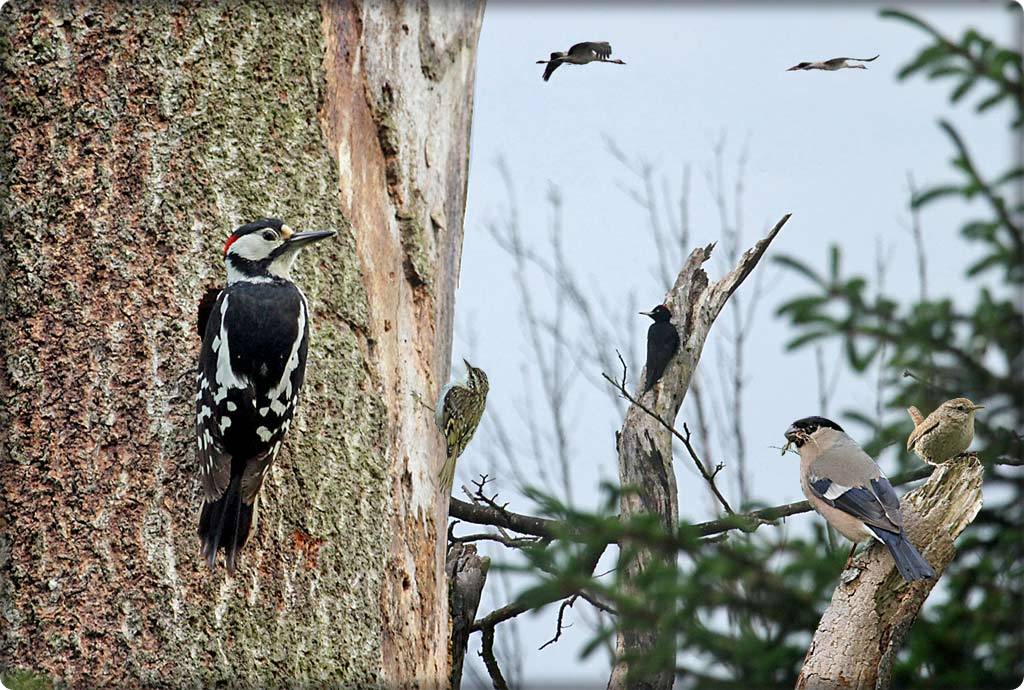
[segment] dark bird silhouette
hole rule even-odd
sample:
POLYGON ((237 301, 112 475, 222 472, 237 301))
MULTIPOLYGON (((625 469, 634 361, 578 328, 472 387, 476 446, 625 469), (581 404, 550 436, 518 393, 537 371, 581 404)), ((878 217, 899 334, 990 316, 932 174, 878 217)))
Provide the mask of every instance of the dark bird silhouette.
POLYGON ((864 64, 851 64, 847 61, 868 62, 876 60, 880 55, 873 56, 875 57, 864 59, 859 58, 841 57, 835 58, 819 62, 801 62, 785 71, 812 70, 817 70, 834 71, 845 68, 856 69, 868 69, 864 64))
POLYGON ((662 376, 668 364, 679 348, 680 338, 676 329, 670 322, 672 315, 668 308, 662 303, 649 312, 640 312, 640 314, 648 316, 655 321, 648 329, 647 344, 646 375, 645 387, 643 393, 648 392, 662 376))
POLYGON ((620 59, 610 60, 612 50, 609 42, 582 42, 574 45, 566 52, 551 52, 549 60, 538 60, 537 64, 547 64, 542 79, 547 82, 555 70, 562 64, 582 65, 592 62, 602 62, 623 65, 627 64, 620 59))

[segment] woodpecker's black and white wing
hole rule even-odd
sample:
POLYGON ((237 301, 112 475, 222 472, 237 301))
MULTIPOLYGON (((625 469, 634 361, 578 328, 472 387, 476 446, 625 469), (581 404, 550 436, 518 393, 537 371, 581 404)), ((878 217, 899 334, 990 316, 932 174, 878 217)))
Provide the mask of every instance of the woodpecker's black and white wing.
POLYGON ((610 58, 612 50, 609 42, 582 42, 574 45, 568 51, 569 55, 576 56, 591 56, 598 60, 606 60, 610 58))
MULTIPOLYGON (((215 501, 222 495, 229 485, 231 473, 231 455, 225 450, 217 411, 221 401, 218 368, 219 361, 218 352, 221 339, 224 291, 218 290, 211 304, 205 307, 200 303, 199 325, 203 328, 203 343, 200 355, 196 400, 196 423, 197 453, 204 496, 206 501, 215 501)), ((211 293, 207 292, 203 299, 208 298, 211 293)))
POLYGON ((200 467, 207 500, 212 501, 220 497, 233 476, 239 476, 243 501, 251 504, 291 422, 304 378, 308 339, 308 332, 305 302, 297 288, 290 284, 239 283, 223 290, 211 311, 203 344, 197 401, 197 427, 200 467))

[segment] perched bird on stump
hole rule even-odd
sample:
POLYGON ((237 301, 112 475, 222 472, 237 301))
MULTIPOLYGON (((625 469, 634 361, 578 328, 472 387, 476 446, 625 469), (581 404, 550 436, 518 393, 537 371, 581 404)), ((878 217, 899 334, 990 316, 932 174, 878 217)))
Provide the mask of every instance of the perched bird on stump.
POLYGON ((235 229, 223 247, 228 282, 224 290, 208 290, 199 309, 199 324, 203 331, 196 400, 196 429, 199 461, 204 497, 198 532, 202 542, 202 556, 214 568, 218 550, 224 549, 227 569, 233 573, 240 548, 246 543, 254 518, 257 497, 265 475, 276 456, 295 411, 304 377, 310 325, 304 294, 290 280, 290 270, 301 248, 336 234, 332 231, 296 233, 279 219, 261 219, 235 229))
POLYGON ((907 439, 907 451, 913 450, 924 462, 934 465, 939 465, 965 452, 973 440, 975 412, 985 406, 976 405, 968 398, 956 398, 945 402, 933 411, 928 417, 924 418, 916 407, 912 406, 906 410, 916 426, 907 439))
POLYGON ((537 64, 547 64, 542 77, 544 81, 548 81, 555 70, 562 64, 582 65, 592 62, 601 62, 613 64, 625 65, 626 63, 618 59, 610 59, 612 50, 609 42, 584 42, 573 45, 567 52, 551 52, 549 60, 538 60, 537 64))
POLYGON ((662 304, 647 312, 640 312, 640 314, 648 316, 655 321, 648 329, 647 344, 646 377, 643 393, 647 393, 661 377, 670 361, 679 348, 680 338, 676 329, 670 321, 672 316, 666 305, 662 304))
POLYGON ((468 444, 476 430, 485 408, 486 399, 489 389, 489 383, 484 370, 472 366, 469 362, 463 359, 467 372, 467 379, 463 382, 451 382, 442 389, 435 407, 435 423, 446 439, 446 460, 439 474, 439 478, 442 490, 445 494, 450 494, 453 484, 456 462, 468 444))
POLYGON ((903 530, 900 502, 891 485, 878 466, 838 424, 824 417, 812 416, 795 421, 784 434, 787 440, 783 453, 793 444, 799 449, 801 487, 811 506, 835 528, 854 543, 847 561, 848 567, 858 542, 873 538, 886 546, 903 578, 908 582, 934 577, 933 569, 909 540, 903 530))
POLYGON ((880 55, 873 56, 875 57, 864 59, 858 58, 840 57, 818 62, 801 62, 785 71, 816 70, 834 71, 845 68, 854 69, 868 69, 864 64, 854 64, 847 61, 855 61, 858 63, 868 62, 876 60, 880 55))

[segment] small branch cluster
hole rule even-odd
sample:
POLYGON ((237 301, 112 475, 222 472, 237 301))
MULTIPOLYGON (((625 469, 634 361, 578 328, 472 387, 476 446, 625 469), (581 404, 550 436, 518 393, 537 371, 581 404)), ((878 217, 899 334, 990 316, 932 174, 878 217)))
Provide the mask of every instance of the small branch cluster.
POLYGON ((715 477, 724 467, 724 463, 718 463, 713 471, 709 472, 697 454, 691 442, 692 436, 688 426, 684 424, 684 433, 680 433, 674 426, 665 420, 638 399, 630 394, 626 388, 627 378, 627 366, 621 354, 617 352, 622 369, 621 379, 616 381, 604 372, 601 376, 617 389, 619 396, 631 403, 669 430, 672 435, 682 442, 699 473, 708 484, 711 491, 728 515, 735 515, 735 512, 720 491, 715 481, 715 477))

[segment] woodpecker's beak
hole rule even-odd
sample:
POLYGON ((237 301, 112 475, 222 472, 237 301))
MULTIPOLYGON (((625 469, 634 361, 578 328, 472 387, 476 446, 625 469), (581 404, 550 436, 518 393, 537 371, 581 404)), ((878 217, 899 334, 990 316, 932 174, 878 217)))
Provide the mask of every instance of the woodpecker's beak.
POLYGON ((653 316, 653 312, 647 311, 640 311, 639 314, 651 317, 653 316))
POLYGON ((337 232, 333 231, 312 231, 293 234, 289 234, 286 240, 290 247, 299 248, 312 243, 334 236, 337 232))

